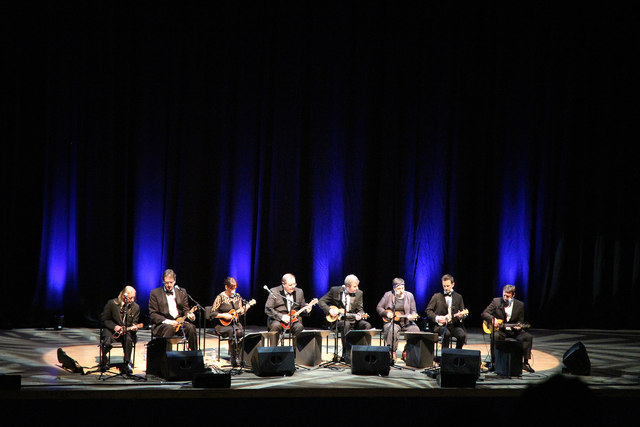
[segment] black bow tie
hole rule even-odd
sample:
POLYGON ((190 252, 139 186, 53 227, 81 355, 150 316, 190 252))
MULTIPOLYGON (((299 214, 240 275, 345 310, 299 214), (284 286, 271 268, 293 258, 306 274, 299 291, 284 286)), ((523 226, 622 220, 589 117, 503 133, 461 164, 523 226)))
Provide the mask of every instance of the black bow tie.
POLYGON ((444 293, 444 296, 452 296, 452 293, 444 293))
POLYGON ((168 295, 174 295, 174 294, 173 290, 169 290, 165 289, 165 293, 168 295))

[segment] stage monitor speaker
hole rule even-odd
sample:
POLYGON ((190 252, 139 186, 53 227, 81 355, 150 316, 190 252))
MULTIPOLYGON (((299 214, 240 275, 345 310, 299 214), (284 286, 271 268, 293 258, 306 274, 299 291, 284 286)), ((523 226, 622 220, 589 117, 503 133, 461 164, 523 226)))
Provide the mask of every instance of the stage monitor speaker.
POLYGON ((194 375, 193 378, 192 384, 194 388, 230 388, 231 384, 231 373, 200 373, 194 375))
POLYGON ((57 353, 58 362, 62 365, 63 369, 67 370, 73 373, 79 373, 84 374, 84 370, 78 363, 78 362, 66 354, 62 348, 58 348, 57 353))
POLYGON ((205 371, 203 356, 202 351, 167 351, 166 340, 161 338, 154 338, 147 346, 147 375, 152 375, 160 377, 170 381, 191 380, 195 374, 206 372, 205 371))
POLYGON ((512 338, 508 338, 505 340, 495 340, 495 372, 500 375, 507 377, 518 377, 522 376, 523 356, 522 343, 512 338))
POLYGON ((388 346, 379 346, 353 345, 351 348, 351 370, 352 374, 370 374, 388 376, 390 369, 390 352, 388 346))
POLYGON ((290 376, 294 374, 295 370, 295 355, 293 346, 276 346, 274 347, 259 347, 253 355, 251 363, 254 373, 258 376, 281 376, 285 375, 290 376))
POLYGON ((476 382, 479 377, 481 358, 481 354, 479 350, 447 349, 443 349, 441 359, 440 374, 438 377, 438 382, 441 387, 475 387, 476 382))
POLYGON ((582 342, 577 342, 563 354, 563 364, 570 373, 576 375, 590 375, 591 369, 590 360, 585 347, 582 342))
POLYGON ((192 380, 195 375, 205 372, 205 369, 202 351, 199 350, 195 351, 167 351, 167 374, 164 378, 168 380, 192 380))

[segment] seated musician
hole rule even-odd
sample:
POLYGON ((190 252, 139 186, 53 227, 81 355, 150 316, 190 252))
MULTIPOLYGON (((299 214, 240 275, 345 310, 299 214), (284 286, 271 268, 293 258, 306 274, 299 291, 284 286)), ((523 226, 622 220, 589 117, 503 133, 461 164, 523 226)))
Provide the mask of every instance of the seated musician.
POLYGON ((493 325, 494 335, 494 339, 499 340, 504 340, 507 338, 514 338, 522 343, 523 353, 523 369, 531 373, 535 372, 529 363, 531 355, 533 337, 522 328, 521 324, 525 322, 524 302, 515 299, 515 286, 511 285, 504 285, 502 298, 494 298, 484 311, 481 314, 482 319, 489 325, 493 325))
POLYGON ((400 332, 420 332, 419 328, 414 321, 418 316, 416 308, 415 298, 412 293, 405 290, 405 281, 401 278, 394 278, 392 282, 393 290, 385 293, 377 306, 377 311, 380 315, 385 323, 383 326, 383 332, 385 344, 389 346, 392 363, 395 362, 400 332))
POLYGON ((129 375, 133 373, 132 369, 131 358, 133 345, 137 340, 136 331, 143 325, 138 323, 140 314, 140 306, 135 302, 136 296, 136 290, 131 286, 125 286, 120 292, 117 298, 112 299, 108 301, 103 310, 101 317, 103 326, 101 340, 102 352, 102 358, 100 361, 100 367, 102 370, 107 369, 106 355, 111 350, 113 341, 117 341, 123 344, 124 358, 124 368, 121 369, 124 373, 129 375))
POLYGON ((312 306, 317 300, 312 301, 308 305, 305 301, 304 293, 302 289, 297 288, 296 278, 293 274, 287 273, 282 278, 282 285, 269 289, 270 295, 265 305, 265 314, 268 316, 267 323, 268 330, 277 332, 277 341, 285 330, 289 330, 293 337, 297 336, 304 328, 302 321, 299 317, 301 315, 307 316, 310 311, 312 306))
POLYGON ((443 292, 438 292, 433 295, 425 310, 427 316, 432 323, 435 324, 434 331, 443 337, 442 348, 449 348, 451 335, 456 338, 456 349, 462 349, 466 341, 466 333, 462 321, 466 316, 467 310, 465 310, 464 303, 462 295, 454 291, 455 284, 453 276, 449 274, 445 274, 441 279, 443 292))
POLYGON ((332 329, 337 328, 342 334, 342 354, 343 360, 349 360, 349 349, 345 342, 346 334, 351 330, 358 330, 371 329, 372 327, 370 323, 364 320, 367 316, 364 311, 363 302, 363 291, 359 289, 359 280, 355 275, 351 274, 344 279, 344 285, 331 287, 327 293, 319 299, 319 307, 323 310, 332 329))
POLYGON ((229 338, 229 352, 231 364, 236 367, 239 363, 238 345, 241 341, 244 335, 244 329, 242 325, 239 321, 239 316, 243 315, 249 307, 249 304, 243 304, 243 299, 236 291, 238 285, 234 277, 227 277, 224 282, 225 290, 216 296, 212 306, 211 318, 217 319, 217 323, 215 327, 216 333, 221 336, 229 338))
POLYGON ((166 269, 163 274, 163 286, 154 289, 150 292, 149 305, 149 314, 152 327, 152 336, 160 337, 185 336, 188 342, 188 346, 190 350, 197 350, 198 345, 195 325, 185 320, 195 321, 195 316, 189 308, 188 301, 188 297, 184 291, 176 287, 176 274, 172 269, 166 269))

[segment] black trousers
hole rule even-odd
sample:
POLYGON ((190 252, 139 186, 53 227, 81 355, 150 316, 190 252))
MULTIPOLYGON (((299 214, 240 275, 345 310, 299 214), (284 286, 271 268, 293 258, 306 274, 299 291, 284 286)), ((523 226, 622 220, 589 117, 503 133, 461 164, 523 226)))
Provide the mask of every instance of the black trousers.
POLYGON ((443 348, 449 348, 449 345, 451 337, 452 336, 456 338, 456 349, 462 349, 462 348, 466 342, 466 332, 461 326, 451 325, 439 325, 434 328, 434 331, 443 337, 443 348))
POLYGON ((181 327, 179 331, 175 332, 175 328, 173 325, 165 324, 161 324, 156 326, 153 332, 156 337, 168 338, 175 336, 182 336, 184 332, 190 350, 197 350, 198 346, 196 328, 193 324, 188 322, 184 322, 181 327))
MULTIPOLYGON (((116 338, 113 337, 113 333, 109 330, 105 328, 102 333, 103 334, 101 342, 102 342, 102 353, 104 358, 106 355, 113 347, 113 342, 116 341, 122 343, 124 352, 124 362, 128 364, 131 363, 131 357, 134 343, 136 339, 133 332, 128 332, 116 338)), ((100 363, 102 364, 106 363, 106 360, 101 360, 100 363)))

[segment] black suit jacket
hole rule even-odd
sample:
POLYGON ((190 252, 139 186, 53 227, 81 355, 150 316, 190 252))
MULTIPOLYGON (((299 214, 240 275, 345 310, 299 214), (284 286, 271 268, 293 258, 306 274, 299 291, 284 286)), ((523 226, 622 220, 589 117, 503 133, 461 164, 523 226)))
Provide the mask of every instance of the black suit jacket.
MULTIPOLYGON (((444 293, 438 292, 432 296, 432 297, 426 308, 426 314, 430 321, 437 325, 436 316, 443 316, 448 314, 448 305, 447 305, 444 293)), ((465 309, 462 295, 454 291, 452 293, 452 301, 451 312, 453 316, 456 313, 465 309)), ((453 323, 459 322, 461 320, 454 316, 453 323)))
MULTIPOLYGON (((343 292, 344 290, 342 286, 335 286, 330 288, 328 292, 324 296, 320 298, 318 304, 325 314, 328 314, 331 305, 344 309, 345 307, 343 301, 343 292)), ((358 289, 355 293, 348 312, 351 313, 364 314, 363 301, 363 290, 358 289)))
MULTIPOLYGON (((152 325, 152 333, 154 333, 158 325, 162 324, 164 320, 177 320, 169 312, 168 303, 163 286, 152 290, 150 294, 149 303, 149 314, 152 325)), ((188 303, 188 298, 186 294, 180 290, 174 288, 174 292, 176 296, 176 303, 179 313, 178 317, 184 317, 189 313, 190 309, 188 303)))
POLYGON ((513 301, 513 306, 511 318, 507 321, 503 298, 497 297, 499 298, 494 298, 481 314, 482 319, 490 323, 491 325, 492 317, 502 320, 506 323, 510 323, 525 322, 525 316, 524 303, 521 301, 514 298, 513 301))
MULTIPOLYGON (((281 321, 283 314, 289 314, 287 307, 287 303, 284 294, 284 289, 282 285, 270 289, 271 293, 265 305, 265 314, 269 317, 268 321, 281 321)), ((295 288, 293 294, 294 303, 293 310, 298 311, 306 305, 303 289, 295 288)), ((309 314, 305 311, 301 316, 306 316, 309 314)))
POLYGON ((104 327, 111 331, 113 333, 116 325, 129 327, 135 324, 139 323, 140 309, 139 305, 135 302, 132 303, 126 311, 126 313, 122 313, 122 306, 118 298, 115 298, 108 301, 103 310, 101 317, 104 327))

